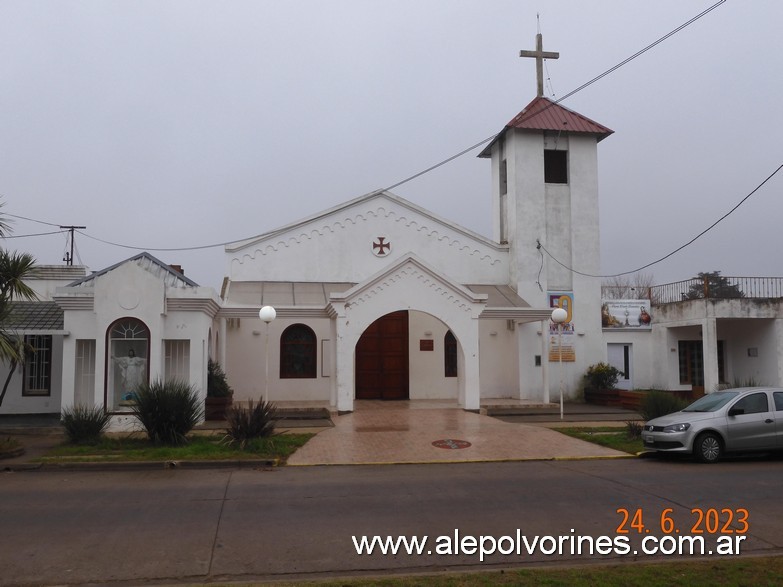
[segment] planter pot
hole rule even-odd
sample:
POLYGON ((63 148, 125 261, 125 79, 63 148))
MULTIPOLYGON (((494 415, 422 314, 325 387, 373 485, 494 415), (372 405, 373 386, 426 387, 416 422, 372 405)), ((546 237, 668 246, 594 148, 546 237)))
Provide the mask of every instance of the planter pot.
POLYGON ((220 420, 225 420, 226 416, 226 412, 232 405, 234 399, 230 396, 223 397, 206 397, 205 402, 205 420, 211 421, 220 420))
POLYGON ((616 389, 603 389, 585 388, 585 401, 588 403, 599 405, 621 407, 620 391, 616 389))

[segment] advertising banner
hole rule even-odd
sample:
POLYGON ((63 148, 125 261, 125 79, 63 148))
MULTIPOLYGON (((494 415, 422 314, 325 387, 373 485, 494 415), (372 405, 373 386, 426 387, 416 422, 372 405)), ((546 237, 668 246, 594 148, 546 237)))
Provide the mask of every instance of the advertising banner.
POLYGON ((603 329, 634 329, 651 330, 652 326, 652 316, 650 312, 650 300, 604 300, 602 303, 601 316, 603 329))
POLYGON ((549 362, 576 362, 574 340, 575 342, 575 331, 573 311, 574 305, 574 296, 573 292, 548 292, 549 305, 553 309, 558 308, 562 308, 566 310, 568 315, 566 320, 562 325, 562 331, 559 336, 558 329, 558 325, 550 320, 549 323, 549 362))

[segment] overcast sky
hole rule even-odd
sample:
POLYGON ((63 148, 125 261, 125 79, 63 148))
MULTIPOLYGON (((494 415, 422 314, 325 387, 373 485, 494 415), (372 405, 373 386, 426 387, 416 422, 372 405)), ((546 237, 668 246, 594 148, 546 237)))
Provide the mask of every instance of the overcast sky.
MULTIPOLYGON (((0 0, 0 188, 6 213, 59 225, 84 225, 88 236, 148 250, 166 263, 179 263, 196 282, 218 288, 225 271, 223 248, 167 252, 153 249, 200 246, 254 236, 394 183, 495 134, 535 96, 535 61, 519 58, 519 49, 534 49, 538 12, 545 50, 560 51, 560 59, 547 61, 549 97, 560 98, 711 6, 713 1, 404 0, 142 1, 0 0)), ((616 131, 599 145, 602 273, 630 271, 670 252, 717 220, 783 163, 783 3, 778 0, 730 1, 629 64, 562 103, 616 131)), ((687 249, 645 272, 660 284, 716 269, 733 276, 783 276, 783 170, 732 215, 687 249)), ((485 236, 491 236, 490 163, 474 151, 393 192, 485 236)), ((138 253, 76 234, 77 261, 96 271, 138 253)), ((63 234, 6 240, 6 247, 32 252, 41 264, 61 264, 65 247, 63 234)), ((45 224, 15 220, 15 236, 57 230, 45 224)))

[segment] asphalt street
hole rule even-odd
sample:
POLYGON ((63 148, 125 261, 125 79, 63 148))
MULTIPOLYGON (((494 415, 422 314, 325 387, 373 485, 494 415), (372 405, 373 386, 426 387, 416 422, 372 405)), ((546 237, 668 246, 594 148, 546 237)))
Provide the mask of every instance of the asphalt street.
POLYGON ((321 576, 454 570, 597 561, 628 562, 662 557, 640 552, 644 537, 696 535, 700 529, 710 550, 722 535, 744 555, 781 553, 783 548, 783 502, 780 498, 783 461, 771 459, 734 460, 710 466, 681 461, 638 459, 381 466, 347 466, 233 470, 93 471, 0 473, 0 585, 162 582, 194 582, 316 578, 321 576), (421 555, 357 554, 352 536, 429 537, 421 555), (580 536, 606 536, 612 546, 619 536, 628 541, 628 554, 588 552, 588 542, 582 541, 582 554, 572 552, 580 536), (505 551, 523 536, 520 553, 481 555, 471 551, 471 536, 480 544, 483 536, 505 551), (548 552, 558 539, 564 554, 548 552))

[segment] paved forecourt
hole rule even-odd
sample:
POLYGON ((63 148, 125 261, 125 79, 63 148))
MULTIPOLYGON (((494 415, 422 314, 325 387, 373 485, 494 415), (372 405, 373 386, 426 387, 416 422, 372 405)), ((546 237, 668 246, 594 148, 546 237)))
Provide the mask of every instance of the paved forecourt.
POLYGON ((489 461, 628 457, 628 454, 569 437, 544 427, 506 422, 487 416, 465 411, 455 405, 439 402, 413 401, 403 402, 357 401, 353 413, 333 417, 334 427, 322 430, 288 460, 288 465, 323 465, 462 462, 489 461))

